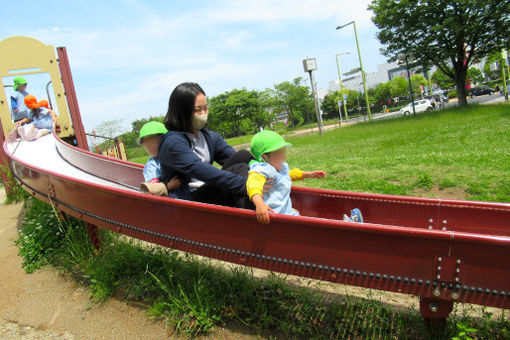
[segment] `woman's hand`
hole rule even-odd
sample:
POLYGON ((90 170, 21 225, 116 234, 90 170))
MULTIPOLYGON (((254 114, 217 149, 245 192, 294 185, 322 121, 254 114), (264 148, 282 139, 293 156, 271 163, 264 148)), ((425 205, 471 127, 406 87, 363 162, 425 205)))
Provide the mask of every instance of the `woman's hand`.
POLYGON ((305 171, 307 172, 303 172, 303 178, 324 178, 326 177, 326 173, 323 171, 305 171))
POLYGON ((169 191, 179 189, 181 186, 181 182, 178 176, 174 176, 167 184, 167 188, 169 191))

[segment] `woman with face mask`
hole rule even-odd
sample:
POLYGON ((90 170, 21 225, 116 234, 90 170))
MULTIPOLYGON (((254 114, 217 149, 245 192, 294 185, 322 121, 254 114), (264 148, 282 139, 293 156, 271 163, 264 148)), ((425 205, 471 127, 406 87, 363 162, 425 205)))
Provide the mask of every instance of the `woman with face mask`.
POLYGON ((175 176, 179 176, 182 183, 181 188, 169 192, 170 197, 222 205, 253 208, 246 194, 246 178, 248 171, 248 162, 254 158, 247 150, 235 151, 222 137, 215 132, 204 128, 207 122, 208 112, 207 98, 202 88, 197 83, 184 83, 177 86, 170 96, 168 112, 165 118, 165 125, 169 132, 163 135, 159 147, 159 158, 161 166, 161 181, 165 183, 175 176), (213 162, 223 165, 222 170, 213 166, 213 162))

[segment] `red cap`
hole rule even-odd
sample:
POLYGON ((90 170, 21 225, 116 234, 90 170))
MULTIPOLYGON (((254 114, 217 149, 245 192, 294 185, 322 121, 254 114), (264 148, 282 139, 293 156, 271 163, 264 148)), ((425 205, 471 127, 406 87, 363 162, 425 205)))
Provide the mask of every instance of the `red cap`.
POLYGON ((37 101, 36 97, 33 95, 26 95, 24 99, 25 105, 30 108, 33 109, 37 108, 41 106, 37 101))
POLYGON ((43 99, 39 101, 39 105, 40 107, 44 107, 49 109, 49 104, 47 100, 45 99, 43 99))

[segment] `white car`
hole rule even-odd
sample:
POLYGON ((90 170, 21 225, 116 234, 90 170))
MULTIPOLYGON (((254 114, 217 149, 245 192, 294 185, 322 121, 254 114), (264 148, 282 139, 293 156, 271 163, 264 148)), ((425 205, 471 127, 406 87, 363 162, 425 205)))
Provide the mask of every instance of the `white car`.
MULTIPOLYGON (((432 102, 431 101, 427 99, 422 99, 424 100, 419 100, 414 102, 416 114, 417 113, 433 110, 432 102)), ((409 115, 413 113, 413 110, 412 103, 410 103, 403 108, 399 111, 404 115, 409 115)))

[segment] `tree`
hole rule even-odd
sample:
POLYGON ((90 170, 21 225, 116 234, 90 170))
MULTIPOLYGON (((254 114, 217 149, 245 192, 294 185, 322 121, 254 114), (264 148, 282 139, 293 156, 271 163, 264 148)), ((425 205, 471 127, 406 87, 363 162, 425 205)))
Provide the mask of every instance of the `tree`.
POLYGON ((467 74, 467 79, 469 79, 473 85, 474 84, 475 84, 483 82, 484 78, 483 74, 482 73, 479 69, 475 67, 472 67, 468 69, 467 74))
POLYGON ((447 89, 453 87, 455 84, 455 80, 448 75, 444 73, 441 69, 437 69, 432 75, 431 77, 433 82, 434 83, 439 87, 443 89, 447 89))
POLYGON ((382 105, 387 104, 391 97, 390 88, 390 82, 385 82, 387 83, 381 83, 376 86, 374 93, 375 99, 377 103, 382 105))
POLYGON ((151 121, 157 121, 163 123, 164 121, 165 116, 152 116, 148 118, 145 118, 137 119, 131 122, 132 130, 132 132, 134 132, 138 135, 143 125, 151 121))
POLYGON ((286 81, 274 85, 274 90, 270 90, 272 97, 273 97, 274 113, 287 113, 292 127, 296 126, 304 118, 307 123, 311 121, 315 115, 312 115, 314 108, 313 98, 308 87, 301 85, 303 79, 299 77, 290 82, 286 81))
POLYGON ((501 76, 501 72, 499 68, 499 66, 497 69, 491 70, 491 64, 496 63, 499 65, 501 61, 501 55, 500 51, 494 51, 494 52, 488 55, 485 62, 483 70, 486 75, 492 80, 495 80, 500 78, 501 76))
POLYGON ((134 148, 138 146, 138 139, 140 130, 143 125, 151 121, 158 121, 163 123, 164 119, 164 116, 152 116, 148 118, 143 118, 137 119, 131 122, 132 130, 124 133, 118 136, 124 143, 127 148, 134 148))
POLYGON ((333 92, 329 92, 323 99, 321 104, 321 108, 324 117, 329 118, 339 117, 338 99, 343 101, 343 97, 341 91, 335 91, 333 92))
POLYGON ((270 125, 276 118, 274 113, 272 113, 273 101, 271 94, 268 90, 263 91, 252 91, 252 100, 256 100, 256 104, 250 112, 249 114, 252 122, 255 126, 255 133, 266 127, 270 125))
POLYGON ((409 87, 408 82, 404 77, 398 76, 392 79, 389 83, 389 91, 391 96, 394 97, 398 97, 406 95, 409 91, 409 87))
POLYGON ((113 138, 117 136, 122 132, 122 128, 120 124, 123 120, 119 119, 117 120, 104 121, 97 125, 95 129, 97 135, 102 136, 109 138, 113 138))
POLYGON ((460 106, 467 105, 465 82, 468 69, 475 59, 481 59, 493 51, 509 46, 508 33, 510 29, 510 6, 507 1, 495 0, 438 0, 434 1, 408 0, 397 1, 391 0, 373 0, 369 7, 374 13, 373 21, 379 29, 377 36, 384 47, 381 52, 392 60, 396 60, 399 53, 406 53, 412 55, 415 65, 426 65, 434 64, 446 74, 455 79, 458 101, 460 106))
POLYGON ((236 97, 239 95, 239 90, 235 89, 229 92, 226 92, 217 96, 210 98, 208 102, 209 108, 209 127, 226 137, 240 136, 241 132, 241 124, 244 119, 247 118, 246 112, 242 108, 242 100, 236 97))
POLYGON ((271 123, 274 115, 269 112, 268 103, 269 99, 267 94, 263 94, 257 91, 244 89, 234 89, 209 99, 209 127, 226 137, 238 136, 245 133, 257 131, 271 123))
MULTIPOLYGON (((345 93, 347 96, 347 110, 348 112, 352 110, 357 107, 357 97, 361 97, 361 94, 357 91, 345 88, 341 91, 336 91, 328 93, 324 98, 321 105, 321 109, 326 118, 338 118, 339 114, 338 101, 341 101, 343 103, 345 93)), ((345 116, 343 106, 342 108, 342 115, 345 116)))
POLYGON ((113 145, 113 141, 109 140, 114 138, 118 136, 122 131, 121 123, 122 119, 116 120, 104 121, 95 127, 96 136, 100 136, 99 139, 104 141, 98 144, 101 148, 105 148, 113 145), (107 137, 106 141, 100 137, 107 137))
POLYGON ((421 86, 427 86, 428 82, 426 78, 421 74, 415 74, 411 76, 411 80, 412 88, 415 93, 421 93, 421 86))

